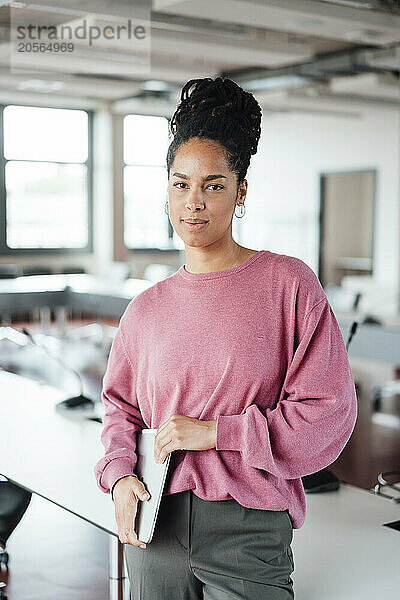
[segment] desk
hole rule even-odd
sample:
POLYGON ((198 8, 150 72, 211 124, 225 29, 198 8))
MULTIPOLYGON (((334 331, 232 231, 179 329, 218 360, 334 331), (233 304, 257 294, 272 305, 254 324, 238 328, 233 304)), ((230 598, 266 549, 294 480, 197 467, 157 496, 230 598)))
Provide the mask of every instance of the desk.
MULTIPOLYGON (((33 307, 48 306, 52 308, 63 306, 88 312, 93 312, 104 317, 120 318, 130 300, 155 283, 147 280, 131 278, 117 284, 111 284, 98 276, 87 274, 54 274, 48 275, 24 276, 13 279, 0 280, 0 312, 9 312, 16 313, 29 310, 33 307)), ((349 349, 349 356, 387 362, 391 364, 400 364, 400 319, 392 319, 380 326, 365 324, 360 325, 349 349)), ((336 314, 344 339, 347 340, 349 328, 354 318, 360 317, 355 313, 339 313, 336 314)))
MULTIPOLYGON (((358 358, 385 362, 396 365, 400 364, 400 320, 393 317, 380 325, 365 323, 361 323, 349 347, 349 357, 353 356, 358 358)), ((356 313, 349 313, 337 312, 335 315, 341 328, 345 341, 347 341, 349 329, 354 320, 360 318, 360 315, 356 313)))
MULTIPOLYGON (((110 534, 110 599, 129 598, 129 584, 123 573, 123 546, 118 539, 113 504, 109 496, 99 491, 93 475, 93 466, 104 453, 100 440, 101 424, 93 421, 73 421, 58 414, 54 409, 54 404, 66 395, 56 389, 8 372, 0 371, 0 415, 2 442, 0 457, 0 473, 24 487, 82 518, 110 534)), ((296 600, 375 600, 379 598, 394 598, 400 588, 400 532, 381 526, 384 523, 400 519, 400 505, 367 491, 343 483, 339 491, 322 494, 308 494, 306 523, 299 530, 295 530, 292 544, 295 563, 294 577, 296 600)))
POLYGON ((294 536, 292 545, 295 563, 294 580, 296 600, 361 600, 392 599, 397 598, 400 590, 400 532, 382 525, 400 519, 400 505, 360 488, 343 483, 338 491, 321 494, 307 494, 307 511, 305 523, 299 530, 294 530, 294 536))
POLYGON ((132 298, 151 286, 153 282, 143 279, 131 278, 119 283, 109 282, 98 276, 87 274, 55 274, 53 275, 44 275, 24 276, 13 279, 0 280, 0 312, 11 312, 15 313, 28 310, 34 307, 48 306, 52 308, 59 306, 64 306, 86 311, 96 311, 106 316, 119 318, 132 298))
POLYGON ((105 452, 100 440, 101 424, 91 420, 77 421, 66 418, 55 411, 55 403, 68 397, 66 393, 51 387, 5 371, 0 371, 0 412, 1 434, 0 473, 14 482, 111 534, 110 539, 110 600, 129 598, 126 590, 130 586, 124 574, 123 555, 123 545, 119 542, 113 503, 110 497, 99 490, 93 474, 93 466, 105 452))

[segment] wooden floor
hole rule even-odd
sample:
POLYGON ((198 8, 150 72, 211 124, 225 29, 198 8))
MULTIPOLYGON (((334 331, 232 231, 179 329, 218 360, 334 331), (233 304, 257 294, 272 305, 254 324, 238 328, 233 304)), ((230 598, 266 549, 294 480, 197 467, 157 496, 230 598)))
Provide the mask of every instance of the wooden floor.
MULTIPOLYGON (((108 538, 107 534, 39 497, 33 495, 31 503, 21 522, 10 538, 7 545, 10 555, 9 571, 2 570, 0 580, 8 582, 7 589, 8 600, 69 600, 73 598, 85 600, 108 600, 108 538)), ((388 427, 374 422, 375 417, 371 409, 370 395, 373 385, 392 378, 393 372, 389 366, 359 362, 351 360, 353 375, 360 386, 358 422, 348 444, 338 459, 330 467, 342 481, 368 489, 374 487, 378 472, 400 469, 400 428, 392 426, 388 427)), ((400 395, 383 404, 382 409, 386 414, 400 415, 400 395)))

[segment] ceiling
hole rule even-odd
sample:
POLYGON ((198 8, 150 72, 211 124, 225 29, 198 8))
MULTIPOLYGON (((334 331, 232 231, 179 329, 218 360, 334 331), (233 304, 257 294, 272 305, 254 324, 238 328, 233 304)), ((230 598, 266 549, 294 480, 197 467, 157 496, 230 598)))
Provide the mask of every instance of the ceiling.
MULTIPOLYGON (((134 0, 38 0, 34 2, 4 2, 0 1, 0 102, 29 102, 48 105, 97 107, 110 106, 116 112, 132 111, 147 114, 170 114, 178 101, 180 87, 190 78, 222 75, 230 77, 257 96, 266 111, 299 110, 315 112, 341 112, 351 114, 359 105, 378 104, 384 107, 400 106, 400 0, 134 0), (127 25, 128 20, 140 29, 138 38, 111 40, 103 36, 93 41, 74 35, 72 52, 17 52, 16 27, 23 25, 26 35, 28 24, 45 27, 69 27, 76 32, 78 26, 106 31, 127 25)), ((24 42, 34 43, 38 38, 25 36, 24 42)))

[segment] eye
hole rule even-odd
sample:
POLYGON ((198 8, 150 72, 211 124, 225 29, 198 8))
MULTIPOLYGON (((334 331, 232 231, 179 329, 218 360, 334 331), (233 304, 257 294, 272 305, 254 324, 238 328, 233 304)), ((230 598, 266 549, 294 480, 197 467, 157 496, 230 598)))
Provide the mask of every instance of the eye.
MULTIPOLYGON (((221 185, 219 184, 209 184, 211 185, 207 187, 217 186, 219 189, 223 189, 225 188, 221 185)), ((217 191, 219 190, 214 190, 217 191)))
MULTIPOLYGON (((183 182, 177 182, 173 184, 174 187, 178 187, 180 185, 187 185, 183 182)), ((177 189, 182 189, 184 188, 180 188, 180 187, 177 189)))

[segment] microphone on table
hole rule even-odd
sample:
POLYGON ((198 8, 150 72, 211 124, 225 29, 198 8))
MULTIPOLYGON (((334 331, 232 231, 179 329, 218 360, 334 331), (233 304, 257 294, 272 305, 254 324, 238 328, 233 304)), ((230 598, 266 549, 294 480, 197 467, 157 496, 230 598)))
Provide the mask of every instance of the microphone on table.
POLYGON ((350 326, 348 338, 346 344, 346 349, 348 352, 348 348, 351 342, 353 337, 357 330, 359 323, 359 321, 358 320, 354 320, 350 326))
POLYGON ((29 338, 31 342, 39 348, 43 349, 51 358, 56 360, 64 369, 74 374, 79 382, 80 388, 80 392, 77 396, 73 396, 61 401, 56 404, 56 410, 65 413, 69 415, 73 414, 78 416, 87 416, 88 413, 92 413, 95 406, 95 402, 83 394, 83 382, 80 373, 46 348, 46 346, 37 343, 31 334, 27 329, 22 328, 22 332, 29 338))

